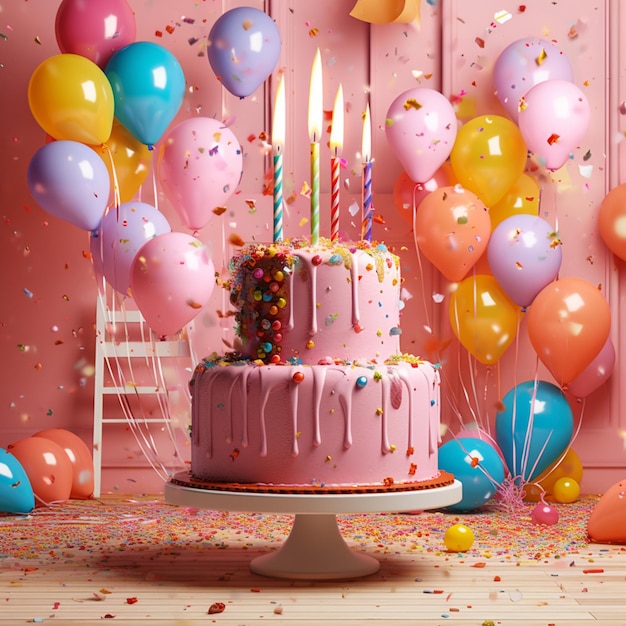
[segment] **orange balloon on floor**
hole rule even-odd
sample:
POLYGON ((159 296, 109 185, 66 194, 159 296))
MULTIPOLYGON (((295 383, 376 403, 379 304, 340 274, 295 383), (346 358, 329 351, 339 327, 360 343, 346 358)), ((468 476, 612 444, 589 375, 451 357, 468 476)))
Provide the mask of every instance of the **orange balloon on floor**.
POLYGON ((622 480, 609 488, 600 499, 591 514, 587 525, 588 535, 592 541, 600 543, 614 543, 621 544, 626 543, 626 480, 622 480))

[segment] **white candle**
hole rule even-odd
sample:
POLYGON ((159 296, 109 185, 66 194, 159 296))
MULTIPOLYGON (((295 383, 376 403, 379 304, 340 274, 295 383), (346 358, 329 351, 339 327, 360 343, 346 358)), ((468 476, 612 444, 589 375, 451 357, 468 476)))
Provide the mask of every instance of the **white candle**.
POLYGON ((321 132, 323 121, 323 87, 321 55, 318 48, 313 63, 310 81, 308 117, 308 129, 310 141, 311 181, 311 244, 317 244, 319 240, 319 191, 320 187, 319 168, 319 157, 321 132))

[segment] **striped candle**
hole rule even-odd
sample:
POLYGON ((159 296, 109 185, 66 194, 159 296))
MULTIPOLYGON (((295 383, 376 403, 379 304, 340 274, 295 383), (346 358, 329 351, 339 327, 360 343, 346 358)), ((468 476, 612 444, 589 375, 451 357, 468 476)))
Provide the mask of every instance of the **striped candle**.
POLYGON ((311 243, 315 246, 319 241, 319 204, 320 182, 319 170, 320 148, 320 141, 323 118, 323 87, 321 57, 320 50, 317 49, 312 68, 310 83, 308 117, 308 130, 310 138, 311 194, 311 243))
POLYGON ((343 146, 343 136, 344 132, 343 125, 343 94, 342 85, 340 84, 336 94, 333 111, 331 132, 330 135, 330 147, 332 155, 331 162, 331 241, 337 241, 339 237, 340 205, 340 156, 343 146))
POLYGON ((369 102, 366 109, 364 118, 362 140, 362 209, 363 213, 362 238, 366 241, 371 243, 372 239, 373 213, 372 188, 372 172, 371 149, 371 124, 369 102))
POLYGON ((285 138, 285 106, 284 75, 281 74, 276 94, 275 105, 272 126, 273 170, 273 241, 276 242, 283 239, 283 154, 285 138))

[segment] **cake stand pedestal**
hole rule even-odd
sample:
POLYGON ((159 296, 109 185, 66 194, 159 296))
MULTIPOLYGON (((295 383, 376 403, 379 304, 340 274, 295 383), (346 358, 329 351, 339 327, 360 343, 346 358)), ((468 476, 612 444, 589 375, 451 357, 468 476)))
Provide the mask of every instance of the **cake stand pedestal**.
POLYGON ((368 555, 356 552, 347 545, 339 531, 336 514, 372 513, 434 509, 456 504, 462 497, 461 483, 456 479, 452 484, 429 489, 376 493, 334 494, 293 494, 211 490, 170 482, 165 485, 165 502, 189 507, 238 512, 287 513, 295 515, 290 534, 278 550, 251 560, 251 572, 265 576, 288 579, 329 580, 350 579, 375 573, 380 567, 378 560, 368 555))

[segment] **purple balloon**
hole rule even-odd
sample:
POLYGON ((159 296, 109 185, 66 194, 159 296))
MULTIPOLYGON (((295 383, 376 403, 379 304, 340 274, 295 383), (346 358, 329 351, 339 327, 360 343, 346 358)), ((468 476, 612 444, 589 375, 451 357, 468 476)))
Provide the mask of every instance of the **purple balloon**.
POLYGON ((562 252, 559 239, 551 225, 540 217, 528 214, 518 214, 503 220, 492 232, 487 249, 489 265, 495 278, 511 299, 520 306, 525 307, 531 304, 537 294, 557 277, 562 262, 562 252))
POLYGON ((143 245, 151 239, 161 234, 171 232, 171 227, 165 216, 152 205, 141 202, 128 202, 119 205, 118 209, 112 208, 103 219, 100 229, 91 237, 91 249, 94 266, 97 275, 104 275, 108 283, 121 294, 128 295, 132 265, 136 254, 143 245))
POLYGON ((43 145, 33 156, 28 167, 28 183, 31 194, 44 210, 85 230, 95 230, 101 222, 108 200, 110 188, 110 181, 108 171, 101 157, 90 147, 75 141, 60 140, 43 145))
POLYGON ((273 71, 277 64, 280 55, 281 43, 279 31, 273 20, 264 12, 251 7, 239 7, 228 11, 218 18, 211 30, 208 39, 208 59, 214 72, 223 85, 233 94, 243 98, 253 93, 273 71))
POLYGON ((495 63, 493 71, 493 80, 498 99, 505 108, 513 120, 517 122, 519 109, 519 101, 532 87, 544 81, 557 79, 569 81, 573 81, 573 73, 571 65, 567 57, 554 42, 534 37, 516 40, 502 51, 495 63))

